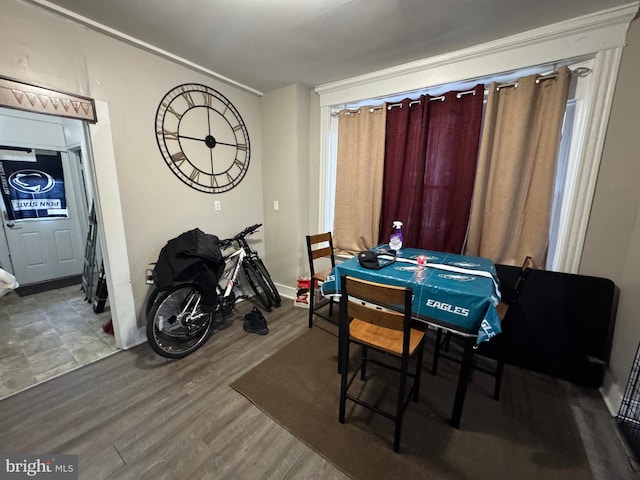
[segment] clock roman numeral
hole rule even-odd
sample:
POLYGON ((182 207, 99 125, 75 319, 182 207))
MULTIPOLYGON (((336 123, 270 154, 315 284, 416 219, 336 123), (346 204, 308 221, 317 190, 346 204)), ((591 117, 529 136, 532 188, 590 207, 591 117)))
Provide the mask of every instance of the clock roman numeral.
POLYGON ((226 176, 227 176, 228 183, 232 183, 233 181, 233 176, 228 172, 226 172, 226 176))
POLYGON ((209 93, 205 92, 202 92, 204 103, 205 106, 210 108, 212 105, 212 97, 209 93))
POLYGON ((238 150, 245 151, 249 150, 246 144, 238 144, 237 146, 238 150))
POLYGON ((167 106, 167 111, 168 111, 177 117, 178 121, 179 120, 182 118, 182 114, 178 113, 173 107, 169 106, 167 106))
POLYGON ((174 140, 178 140, 178 133, 177 131, 175 132, 163 129, 163 131, 158 133, 163 135, 165 139, 174 140))
POLYGON ((234 160, 234 164, 241 170, 243 170, 245 163, 245 162, 237 158, 234 160))
POLYGON ((233 126, 233 131, 236 132, 240 130, 242 130, 243 126, 240 124, 239 124, 234 127, 233 126))
POLYGON ((195 167, 189 176, 190 180, 191 180, 197 183, 200 173, 200 171, 196 168, 195 167))
POLYGON ((184 94, 183 95, 190 109, 191 108, 195 106, 195 103, 192 96, 190 92, 184 92, 184 94))
POLYGON ((184 153, 181 151, 171 155, 172 160, 174 164, 179 168, 181 164, 187 160, 187 159, 184 153))

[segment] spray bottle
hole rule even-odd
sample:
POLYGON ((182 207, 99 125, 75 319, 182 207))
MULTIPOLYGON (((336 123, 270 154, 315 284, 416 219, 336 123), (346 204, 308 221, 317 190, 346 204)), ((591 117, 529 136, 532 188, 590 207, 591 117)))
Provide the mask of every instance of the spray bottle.
POLYGON ((393 221, 393 227, 389 242, 389 247, 397 252, 399 250, 402 248, 403 238, 401 227, 403 225, 401 221, 393 221))

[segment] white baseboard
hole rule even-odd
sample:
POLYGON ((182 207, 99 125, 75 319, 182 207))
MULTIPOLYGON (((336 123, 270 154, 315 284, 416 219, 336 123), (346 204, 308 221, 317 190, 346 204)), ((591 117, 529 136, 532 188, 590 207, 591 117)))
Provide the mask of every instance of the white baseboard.
POLYGON ((297 295, 297 289, 293 287, 276 283, 275 284, 275 285, 278 291, 281 296, 282 297, 290 299, 295 299, 297 295))
POLYGON ((617 384, 613 380, 608 369, 606 369, 602 385, 599 390, 612 417, 616 415, 622 402, 623 392, 617 384))

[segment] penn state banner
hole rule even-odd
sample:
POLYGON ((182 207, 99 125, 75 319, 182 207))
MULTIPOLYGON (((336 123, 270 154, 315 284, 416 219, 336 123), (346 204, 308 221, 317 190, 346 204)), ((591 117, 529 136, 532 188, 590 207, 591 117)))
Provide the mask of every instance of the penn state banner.
POLYGON ((62 162, 60 152, 50 154, 36 154, 36 162, 12 160, 5 159, 0 161, 0 185, 9 220, 16 220, 36 218, 68 217, 62 162))

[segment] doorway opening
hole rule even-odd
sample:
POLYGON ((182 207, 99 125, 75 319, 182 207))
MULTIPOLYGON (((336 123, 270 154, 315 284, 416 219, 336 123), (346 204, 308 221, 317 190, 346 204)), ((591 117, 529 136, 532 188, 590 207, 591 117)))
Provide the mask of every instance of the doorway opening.
POLYGON ((64 119, 36 113, 0 108, 0 164, 4 184, 12 181, 26 193, 13 198, 3 190, 0 199, 2 229, 0 233, 0 267, 14 274, 21 286, 3 297, 0 306, 0 321, 5 334, 0 339, 0 349, 8 355, 2 361, 2 370, 6 373, 0 380, 0 399, 53 377, 118 352, 115 336, 104 327, 112 320, 108 303, 99 313, 94 303, 102 251, 96 231, 97 221, 92 224, 90 219, 96 191, 91 171, 89 143, 86 137, 87 129, 81 120, 64 119), (39 197, 30 192, 49 189, 56 180, 63 186, 49 195, 39 197), (86 289, 84 279, 88 266, 93 264, 91 290, 86 289), (93 255, 87 256, 87 241, 93 237, 93 255))
MULTIPOLYGON (((93 202, 93 186, 88 182, 83 159, 87 143, 81 121, 23 111, 0 108, 0 178, 2 185, 0 200, 3 231, 0 240, 6 253, 0 260, 0 266, 14 275, 21 286, 15 291, 21 296, 80 283, 86 271, 94 272, 95 268, 87 269, 87 264, 93 265, 101 256, 96 248, 92 249, 91 257, 87 256, 87 235, 91 227, 88 222, 90 206, 93 202)), ((89 298, 93 292, 85 292, 89 298)))

